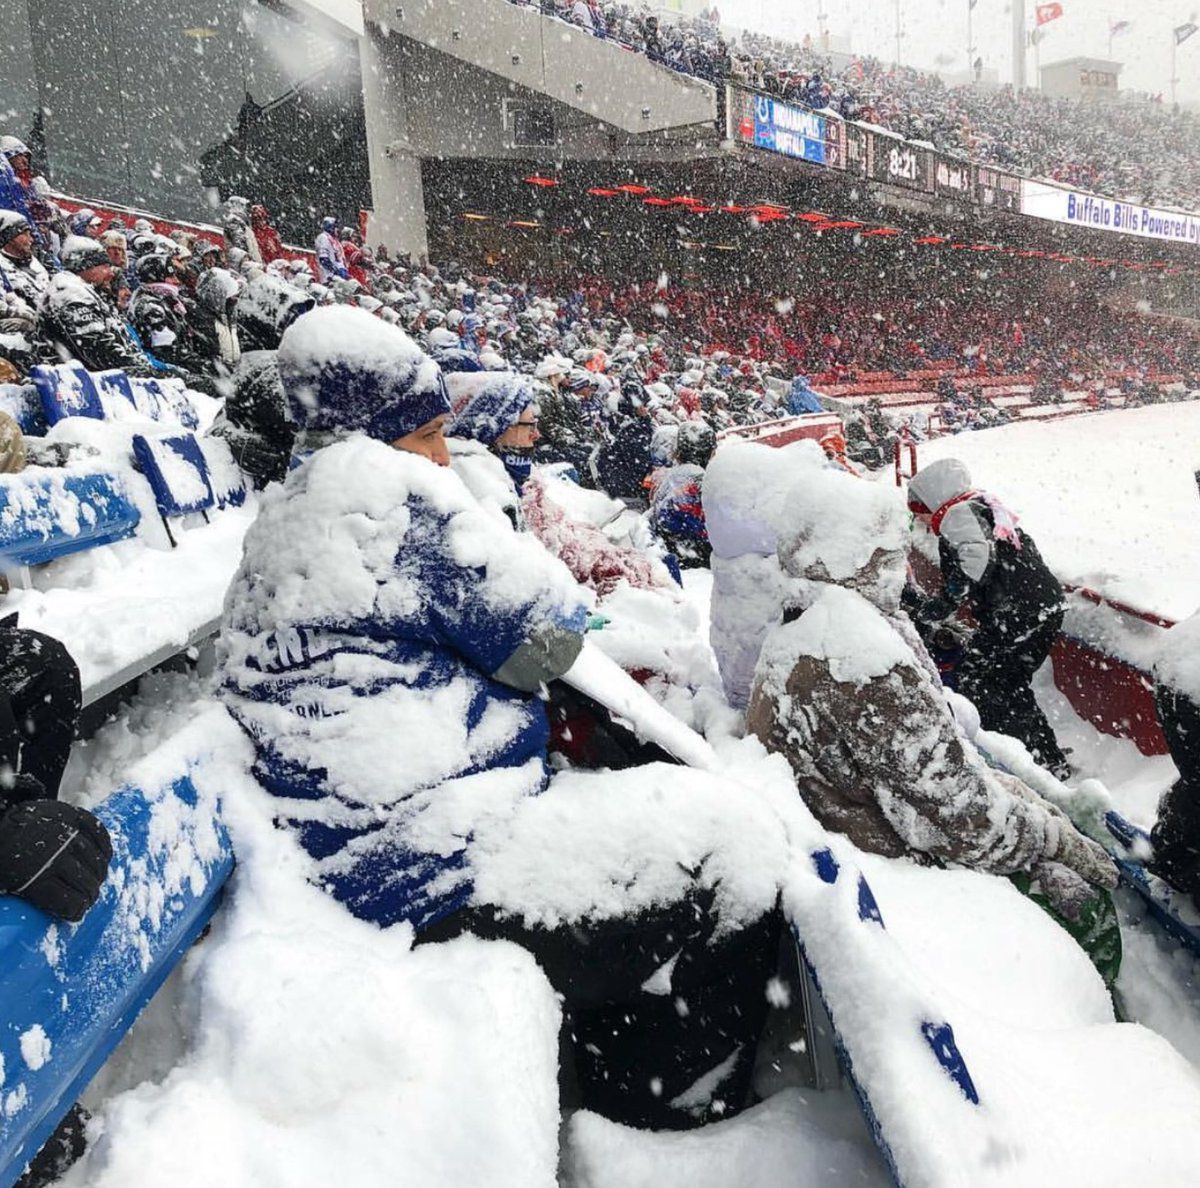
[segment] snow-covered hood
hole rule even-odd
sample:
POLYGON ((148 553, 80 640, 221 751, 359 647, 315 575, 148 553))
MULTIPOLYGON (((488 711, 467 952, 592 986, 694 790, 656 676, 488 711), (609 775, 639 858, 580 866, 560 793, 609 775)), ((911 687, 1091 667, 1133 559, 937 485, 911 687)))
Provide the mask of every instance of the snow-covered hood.
POLYGON ((240 288, 237 278, 227 270, 220 268, 212 268, 202 273, 197 283, 195 292, 197 303, 216 316, 224 313, 229 300, 238 296, 240 288))
POLYGON ((948 458, 936 461, 921 469, 910 481, 908 489, 909 501, 920 503, 932 513, 951 500, 971 490, 971 478, 966 466, 956 459, 948 458))

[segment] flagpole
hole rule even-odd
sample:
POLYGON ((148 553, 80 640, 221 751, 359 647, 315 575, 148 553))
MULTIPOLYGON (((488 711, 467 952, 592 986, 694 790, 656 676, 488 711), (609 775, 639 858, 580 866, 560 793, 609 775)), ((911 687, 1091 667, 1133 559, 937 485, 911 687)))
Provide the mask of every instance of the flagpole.
POLYGON ((1173 30, 1172 37, 1171 88, 1172 107, 1176 105, 1177 74, 1177 53, 1179 42, 1177 33, 1173 30))
POLYGON ((1016 91, 1024 89, 1026 82, 1026 53, 1025 4, 1024 0, 1012 0, 1013 32, 1013 84, 1016 91))
POLYGON ((974 80, 973 51, 972 18, 973 12, 974 0, 967 0, 968 5, 967 24, 967 64, 968 78, 974 80))

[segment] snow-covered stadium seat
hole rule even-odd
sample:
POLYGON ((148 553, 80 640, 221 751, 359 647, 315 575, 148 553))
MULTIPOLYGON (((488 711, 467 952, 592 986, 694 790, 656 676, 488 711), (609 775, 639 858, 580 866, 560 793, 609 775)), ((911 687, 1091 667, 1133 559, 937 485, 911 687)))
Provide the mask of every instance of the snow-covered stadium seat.
POLYGON ((228 442, 221 438, 209 436, 197 438, 198 444, 206 462, 211 486, 219 508, 240 507, 245 503, 247 493, 244 475, 234 458, 228 442))
POLYGON ((47 426, 44 412, 37 388, 31 384, 0 384, 0 411, 12 416, 26 436, 41 436, 45 434, 47 426))
POLYGON ((10 568, 43 564, 81 550, 111 543, 134 535, 141 516, 117 474, 101 470, 93 472, 63 471, 33 467, 14 475, 0 476, 0 559, 10 568))
POLYGON ((15 1184, 28 1160, 39 1150, 211 918, 234 862, 230 840, 212 804, 202 801, 189 777, 182 777, 151 797, 132 786, 116 791, 96 810, 112 836, 115 854, 100 900, 77 926, 64 926, 16 898, 0 898, 0 1184, 15 1184))
POLYGON ((185 429, 194 430, 199 426, 199 416, 187 393, 186 387, 182 380, 170 377, 148 379, 129 377, 130 398, 136 410, 145 417, 163 424, 176 424, 185 429))
POLYGON ((162 437, 148 437, 136 433, 132 442, 135 459, 152 488, 160 514, 166 519, 206 511, 216 503, 209 475, 208 467, 197 438, 191 432, 162 437))
POLYGON ((47 424, 51 426, 68 417, 79 416, 100 420, 104 420, 104 410, 99 391, 90 373, 79 362, 51 365, 37 365, 30 370, 30 377, 38 390, 47 424))

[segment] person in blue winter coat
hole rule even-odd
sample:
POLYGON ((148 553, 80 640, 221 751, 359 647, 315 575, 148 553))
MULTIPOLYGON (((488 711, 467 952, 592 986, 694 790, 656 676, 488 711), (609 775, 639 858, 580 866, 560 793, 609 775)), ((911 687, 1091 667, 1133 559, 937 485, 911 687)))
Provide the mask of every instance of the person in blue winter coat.
POLYGON ((538 439, 536 396, 529 378, 513 373, 498 372, 488 375, 457 408, 449 431, 451 436, 480 442, 499 458, 518 492, 531 475, 534 448, 538 439))
POLYGON ((321 284, 327 284, 334 279, 349 279, 349 272, 346 265, 344 249, 337 235, 337 220, 331 215, 322 220, 321 231, 316 237, 315 246, 318 268, 318 279, 321 284))
POLYGON ((285 333, 278 355, 281 382, 308 458, 279 486, 268 489, 229 595, 221 644, 225 701, 256 747, 255 776, 279 804, 276 820, 312 858, 310 878, 357 916, 385 927, 407 922, 425 944, 468 933, 523 945, 563 997, 582 1104, 626 1124, 683 1127, 736 1112, 745 1102, 777 949, 775 902, 787 852, 780 820, 717 776, 691 771, 683 788, 677 768, 660 763, 626 773, 548 772, 549 720, 544 695, 580 652, 590 598, 537 542, 478 505, 451 469, 443 432, 451 409, 438 367, 401 330, 350 307, 318 309, 285 333), (733 863, 719 852, 729 837, 755 858, 733 863), (643 853, 614 853, 613 829, 643 853), (699 805, 691 830, 679 833, 679 816, 699 805))
POLYGON ((795 416, 825 411, 816 392, 812 389, 807 377, 801 375, 795 377, 788 392, 787 403, 789 414, 795 416))
POLYGON ((12 210, 21 214, 32 227, 37 226, 30 210, 27 191, 18 178, 5 154, 0 153, 0 209, 12 210))
POLYGON ((705 422, 688 421, 679 426, 672 466, 655 474, 651 491, 650 516, 652 527, 684 568, 708 566, 711 554, 702 501, 704 471, 716 449, 715 433, 705 422))

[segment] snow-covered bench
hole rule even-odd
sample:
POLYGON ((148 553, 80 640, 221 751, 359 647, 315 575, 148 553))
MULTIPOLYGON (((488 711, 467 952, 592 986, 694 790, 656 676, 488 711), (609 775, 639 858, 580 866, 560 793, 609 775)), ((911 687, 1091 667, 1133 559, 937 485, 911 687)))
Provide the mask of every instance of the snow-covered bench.
POLYGON ((52 1133, 212 916, 233 865, 232 847, 213 804, 201 799, 189 777, 182 777, 151 797, 132 786, 115 791, 97 810, 113 838, 115 854, 101 898, 79 925, 56 924, 38 910, 14 898, 0 897, 0 1185, 11 1186, 52 1133))

